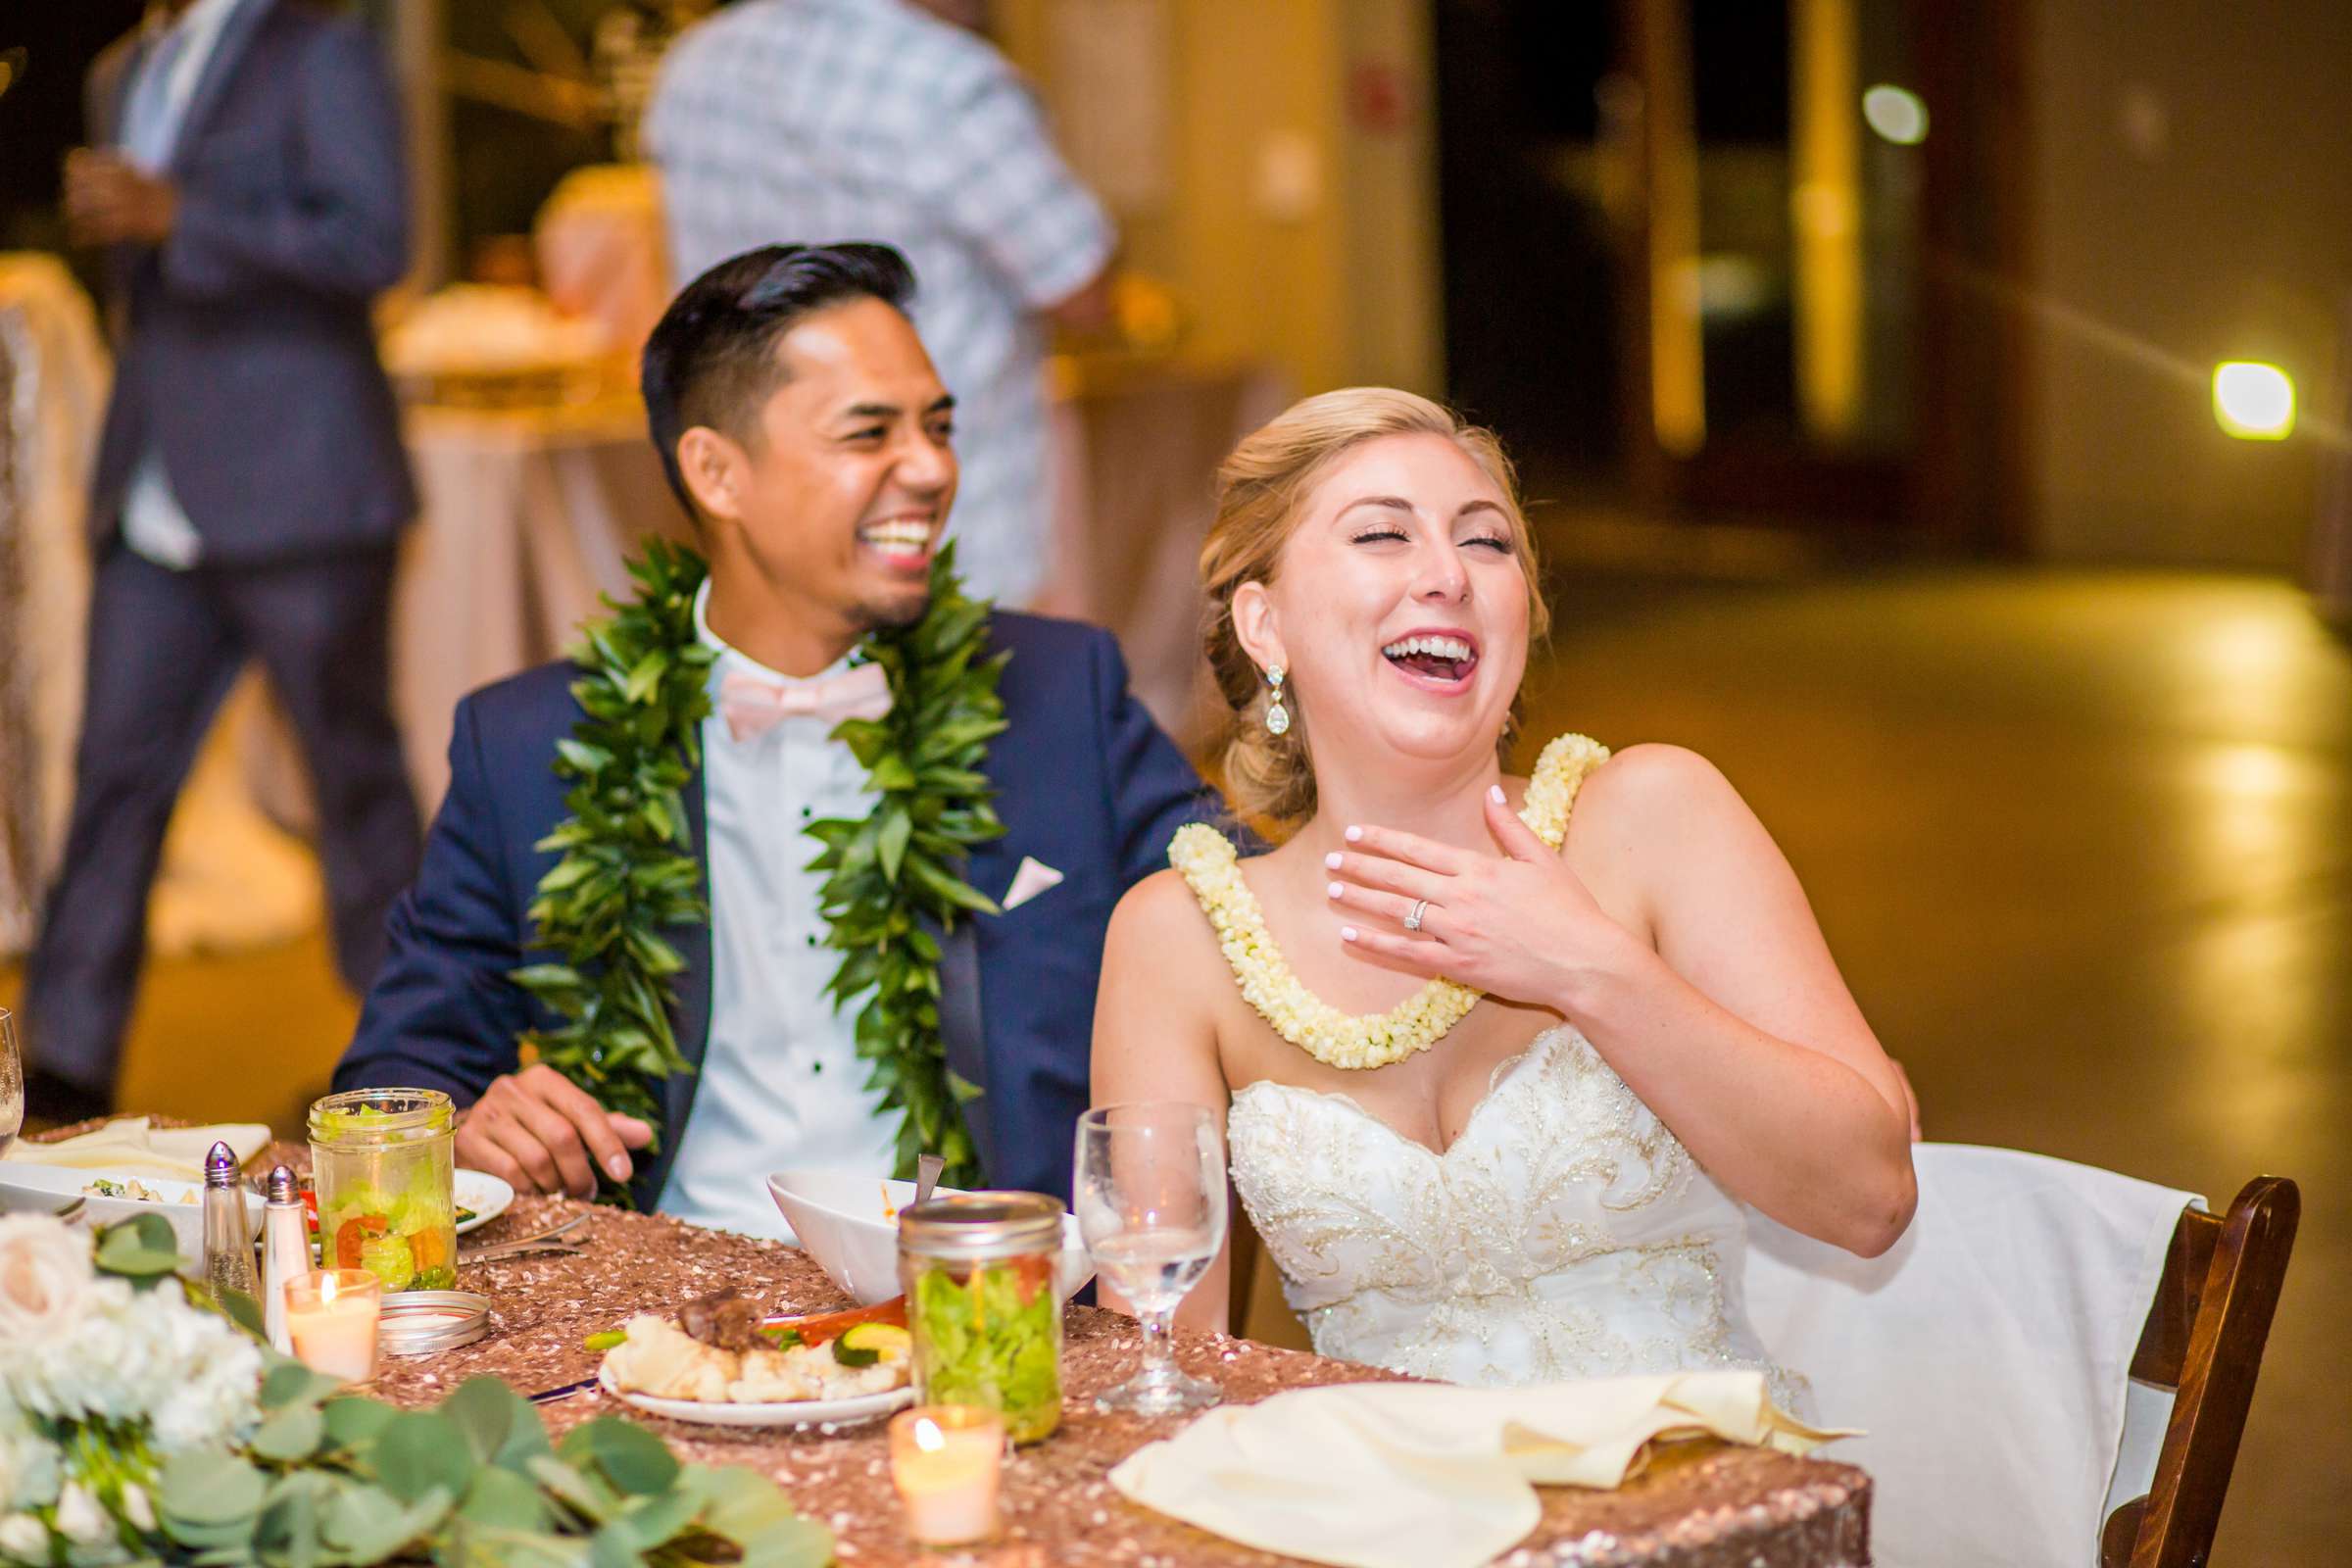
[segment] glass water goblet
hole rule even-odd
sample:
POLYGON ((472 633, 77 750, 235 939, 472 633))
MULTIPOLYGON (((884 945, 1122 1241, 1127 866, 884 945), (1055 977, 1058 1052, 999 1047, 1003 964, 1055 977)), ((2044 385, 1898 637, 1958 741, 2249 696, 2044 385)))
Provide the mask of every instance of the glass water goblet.
POLYGON ((0 1006, 0 1154, 5 1154, 22 1129, 24 1103, 23 1061, 14 1015, 9 1009, 0 1006))
POLYGON ((1143 1365, 1131 1380, 1097 1396, 1097 1409, 1157 1415, 1204 1407, 1221 1401, 1219 1387, 1181 1372, 1172 1355, 1171 1329, 1177 1307, 1213 1262, 1224 1244, 1228 1222, 1226 1165, 1220 1117, 1202 1105, 1162 1102, 1102 1106, 1084 1113, 1077 1132, 1074 1199, 1079 1226, 1100 1277, 1133 1307, 1143 1331, 1143 1365))

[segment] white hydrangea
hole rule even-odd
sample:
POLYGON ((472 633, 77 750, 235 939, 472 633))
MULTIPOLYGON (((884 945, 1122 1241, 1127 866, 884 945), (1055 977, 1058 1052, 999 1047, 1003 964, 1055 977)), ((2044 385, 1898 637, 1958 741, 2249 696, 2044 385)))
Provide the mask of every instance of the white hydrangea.
POLYGON ((151 1421, 153 1447, 164 1453, 218 1441, 240 1442, 259 1424, 258 1392, 264 1362, 259 1346, 224 1318, 188 1300, 172 1280, 140 1292, 122 1279, 99 1276, 78 1290, 78 1320, 71 1337, 37 1346, 0 1344, 0 1396, 30 1412, 56 1420, 102 1420, 128 1426, 151 1421))
MULTIPOLYGON (((60 1482, 58 1455, 55 1446, 37 1433, 14 1401, 0 1396, 0 1512, 45 1505, 56 1499, 60 1482)), ((0 1540, 0 1549, 5 1549, 5 1542, 0 1540)))
POLYGON ((0 1517, 0 1559, 26 1564, 46 1564, 50 1559, 49 1532, 40 1519, 28 1513, 19 1512, 0 1517))
POLYGON ((96 1546, 111 1539, 114 1529, 113 1521, 104 1506, 93 1493, 78 1482, 67 1482, 57 1502, 55 1518, 57 1530, 72 1544, 81 1546, 96 1546))

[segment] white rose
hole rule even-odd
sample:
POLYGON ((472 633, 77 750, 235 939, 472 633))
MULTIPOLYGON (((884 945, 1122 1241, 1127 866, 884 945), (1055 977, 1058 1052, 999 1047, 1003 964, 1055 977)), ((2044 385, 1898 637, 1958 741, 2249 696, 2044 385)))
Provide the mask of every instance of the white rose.
POLYGON ((0 1555, 21 1563, 45 1564, 50 1556, 48 1531, 38 1518, 28 1513, 18 1512, 0 1519, 0 1555))
POLYGON ((57 1447, 31 1428, 21 1411, 8 1402, 5 1395, 0 1393, 0 1512, 43 1506, 55 1499, 60 1480, 57 1447))
POLYGON ((122 1491, 122 1510, 124 1518, 141 1533, 153 1533, 159 1526, 148 1494, 142 1486, 135 1482, 125 1484, 122 1491))
POLYGON ((114 1525, 96 1495, 77 1481, 69 1481, 62 1490, 56 1507, 56 1521, 59 1532, 77 1544, 94 1545, 111 1537, 114 1525))
POLYGON ((0 1341, 22 1351, 66 1341, 78 1326, 94 1279, 88 1240, 46 1215, 17 1215, 0 1218, 0 1341))

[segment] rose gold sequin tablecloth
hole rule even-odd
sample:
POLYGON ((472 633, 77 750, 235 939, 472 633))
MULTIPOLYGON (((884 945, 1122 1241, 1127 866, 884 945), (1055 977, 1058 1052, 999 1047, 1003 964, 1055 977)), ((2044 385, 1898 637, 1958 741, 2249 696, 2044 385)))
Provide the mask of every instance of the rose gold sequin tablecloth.
MULTIPOLYGON (((1171 1434, 1183 1421, 1097 1415, 1090 1398, 1132 1369, 1140 1336, 1124 1316, 1074 1306, 1067 1322, 1065 1425, 1054 1437, 1014 1456, 1004 1474, 1005 1535, 996 1545, 967 1551, 922 1551, 906 1537, 888 1472, 881 1423, 839 1429, 753 1431, 697 1427, 645 1416, 597 1392, 542 1407, 555 1432, 601 1413, 638 1418, 693 1460, 751 1464, 776 1477, 805 1512, 834 1528, 843 1564, 968 1564, 975 1568, 1253 1566, 1288 1561, 1226 1542, 1130 1502, 1107 1484, 1106 1471, 1146 1442, 1171 1434)), ((770 1300, 778 1310, 832 1310, 850 1303, 798 1250, 692 1227, 671 1219, 600 1210, 570 1238, 588 1242, 581 1255, 461 1265, 459 1285, 492 1299, 492 1335, 477 1344, 432 1357, 387 1361, 373 1391, 397 1402, 432 1403, 470 1376, 493 1373, 527 1395, 592 1377, 599 1357, 581 1348, 587 1334, 618 1326, 632 1310, 671 1311, 688 1298, 730 1284, 770 1300)), ((1647 1568, 1843 1568, 1868 1562, 1869 1478, 1848 1466, 1715 1445, 1687 1445, 1614 1494, 1544 1488, 1544 1521, 1504 1565, 1643 1565, 1647 1568)), ((1227 1338, 1180 1336, 1178 1356, 1188 1371, 1218 1380, 1232 1400, 1250 1401, 1287 1389, 1384 1378, 1382 1371, 1227 1338)), ((543 1230, 581 1205, 531 1198, 466 1240, 479 1246, 543 1230)))

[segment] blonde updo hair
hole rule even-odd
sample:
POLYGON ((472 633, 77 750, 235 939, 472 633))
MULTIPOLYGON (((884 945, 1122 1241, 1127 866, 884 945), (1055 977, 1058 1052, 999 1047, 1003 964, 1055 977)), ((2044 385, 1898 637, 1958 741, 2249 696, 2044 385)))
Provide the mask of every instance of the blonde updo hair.
MULTIPOLYGON (((1318 799, 1305 738, 1311 718, 1291 689, 1284 694, 1293 722, 1281 737, 1265 728, 1269 689, 1262 670, 1241 646, 1231 613, 1234 592, 1245 582, 1273 583, 1281 552, 1299 523, 1306 499, 1339 458, 1364 443, 1397 434, 1432 434, 1450 440, 1495 483, 1508 514, 1513 551, 1528 580, 1530 642, 1544 636, 1549 614, 1539 588, 1539 568, 1510 463, 1495 436, 1429 399, 1392 388, 1362 387, 1336 390, 1303 400, 1242 440, 1218 470, 1216 514, 1199 562, 1207 602, 1203 650, 1230 713, 1222 746, 1223 790, 1235 815, 1285 837, 1313 813, 1318 799)), ((1499 745, 1506 749, 1516 724, 1517 704, 1499 745)))

